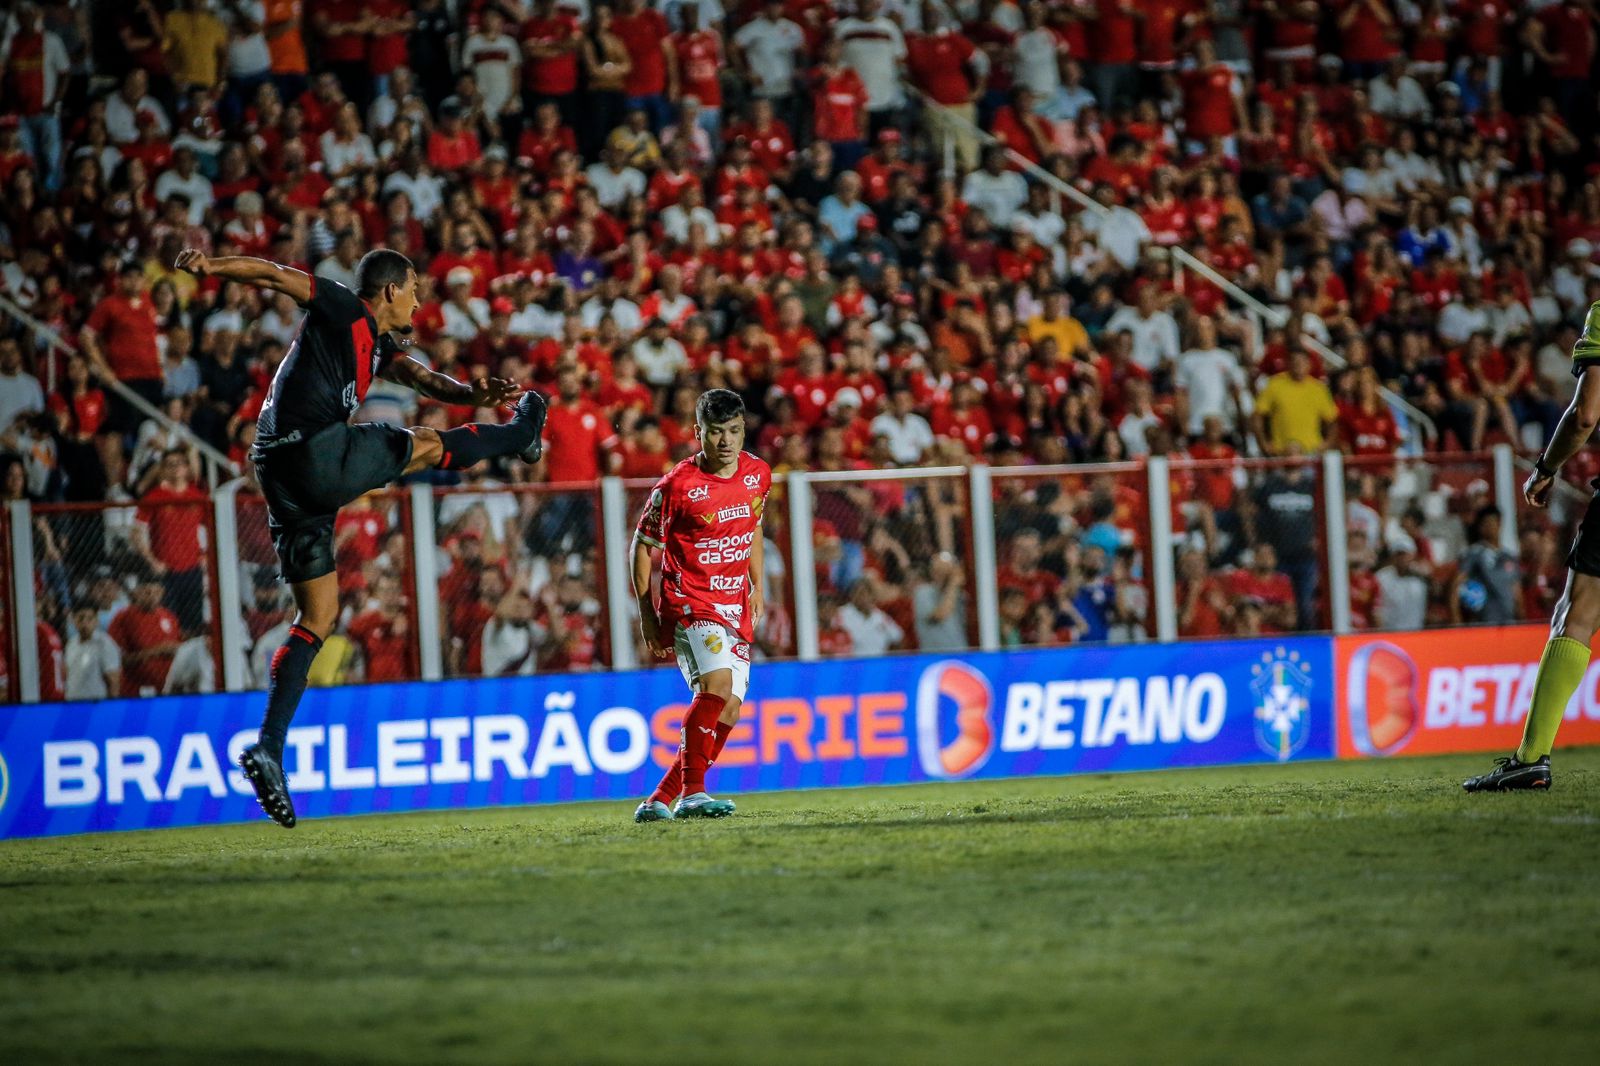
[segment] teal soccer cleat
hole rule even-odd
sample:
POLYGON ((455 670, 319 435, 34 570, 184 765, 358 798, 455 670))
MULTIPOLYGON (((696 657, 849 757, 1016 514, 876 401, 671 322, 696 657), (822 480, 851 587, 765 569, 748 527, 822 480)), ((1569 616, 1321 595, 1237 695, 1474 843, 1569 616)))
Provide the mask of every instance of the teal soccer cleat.
POLYGON ((711 818, 721 818, 735 813, 736 807, 732 801, 715 799, 705 792, 700 792, 680 799, 675 810, 675 817, 680 818, 694 817, 711 818))

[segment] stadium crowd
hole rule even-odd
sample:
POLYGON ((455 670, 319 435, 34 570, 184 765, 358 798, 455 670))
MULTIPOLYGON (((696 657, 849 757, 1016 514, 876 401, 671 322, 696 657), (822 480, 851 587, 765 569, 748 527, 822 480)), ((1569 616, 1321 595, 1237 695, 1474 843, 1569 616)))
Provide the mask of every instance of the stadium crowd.
MULTIPOLYGON (((295 334, 293 302, 173 269, 179 248, 268 257, 347 283, 363 250, 388 245, 417 262, 422 303, 412 353, 457 376, 497 372, 552 394, 544 463, 440 475, 441 598, 453 673, 579 669, 606 662, 592 492, 491 489, 657 476, 692 449, 692 400, 706 386, 738 389, 751 409, 751 445, 780 471, 990 463, 1002 468, 1197 459, 1173 468, 1180 632, 1194 637, 1326 626, 1317 465, 1282 461, 1336 447, 1350 457, 1352 598, 1361 627, 1539 616, 1560 589, 1558 531, 1522 516, 1520 552, 1503 552, 1483 480, 1397 457, 1407 439, 1434 453, 1540 445, 1570 395, 1569 352, 1600 285, 1600 138, 1593 75, 1599 17, 1591 0, 842 0, 617 0, 131 0, 13 5, 0 22, 0 297, 69 340, 64 354, 16 316, 0 312, 0 491, 8 499, 123 502, 123 511, 38 520, 41 632, 67 696, 161 689, 188 648, 184 685, 207 683, 206 493, 192 448, 106 385, 112 378, 241 464, 240 531, 252 639, 271 649, 287 620, 245 460, 266 386, 295 334), (1174 255, 1181 247, 1287 320, 1255 319, 1174 255), (1095 201, 1092 210, 1013 163, 1020 156, 1095 201)), ((996 478, 1003 641, 1009 644, 1140 638, 1151 629, 1145 473, 1133 466, 996 478)), ((909 480, 821 486, 815 535, 824 651, 965 647, 974 637, 963 483, 909 480)), ((410 677, 417 671, 404 505, 382 494, 340 518, 348 612, 324 679, 410 677)), ((360 417, 440 426, 473 418, 379 383, 360 417)), ((774 549, 766 653, 793 648, 781 552, 774 549)), ((782 507, 768 508, 774 547, 787 544, 782 507)))

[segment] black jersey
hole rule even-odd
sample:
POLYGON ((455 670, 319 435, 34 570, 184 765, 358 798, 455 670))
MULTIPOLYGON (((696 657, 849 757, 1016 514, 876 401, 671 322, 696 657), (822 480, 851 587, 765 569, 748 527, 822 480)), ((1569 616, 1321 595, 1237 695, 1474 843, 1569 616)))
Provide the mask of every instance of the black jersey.
POLYGON ((300 440, 327 426, 346 422, 364 399, 372 381, 396 355, 399 349, 378 336, 375 320, 365 302, 347 288, 329 279, 312 277, 312 292, 297 334, 276 373, 258 418, 256 448, 261 449, 300 440))

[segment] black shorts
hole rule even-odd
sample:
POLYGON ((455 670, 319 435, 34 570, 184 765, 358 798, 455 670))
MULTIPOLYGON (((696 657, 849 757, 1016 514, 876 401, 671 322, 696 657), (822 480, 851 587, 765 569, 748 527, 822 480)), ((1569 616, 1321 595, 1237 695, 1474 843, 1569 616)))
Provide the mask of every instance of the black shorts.
POLYGON ((1590 486, 1596 490, 1580 522, 1578 530, 1566 560, 1567 568, 1577 573, 1600 577, 1600 479, 1596 479, 1590 486))
POLYGON ((298 442, 271 447, 261 452, 254 462, 267 509, 268 523, 284 579, 291 583, 308 581, 335 571, 334 530, 338 509, 367 493, 399 479, 410 460, 414 441, 409 431, 379 422, 331 425, 298 442))

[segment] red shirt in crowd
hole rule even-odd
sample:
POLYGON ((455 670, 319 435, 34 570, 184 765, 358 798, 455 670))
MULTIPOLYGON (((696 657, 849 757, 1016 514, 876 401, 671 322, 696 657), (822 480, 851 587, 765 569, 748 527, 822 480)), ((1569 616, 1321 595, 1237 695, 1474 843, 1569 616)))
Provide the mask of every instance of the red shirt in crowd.
POLYGON ((350 639, 362 649, 366 663, 366 680, 370 682, 401 681, 415 678, 418 674, 413 643, 409 638, 409 624, 403 611, 390 614, 375 606, 350 620, 347 631, 350 639))
MULTIPOLYGON (((534 93, 542 95, 564 95, 577 91, 579 68, 578 49, 573 49, 551 57, 523 56, 523 79, 525 88, 534 93)), ((522 28, 521 39, 523 43, 532 42, 542 45, 555 45, 580 38, 582 32, 576 18, 558 10, 554 17, 547 19, 536 17, 529 19, 522 28)))
POLYGON ((1132 64, 1138 57, 1138 23, 1132 12, 1138 9, 1128 0, 1097 0, 1098 16, 1093 22, 1091 32, 1091 54, 1095 61, 1110 64, 1132 64))
POLYGON ((122 696, 137 697, 146 689, 158 693, 162 690, 173 660, 172 650, 134 662, 129 661, 128 655, 168 645, 174 650, 182 638, 176 617, 163 606, 147 611, 131 603, 110 620, 107 631, 124 655, 122 674, 122 696))
POLYGON ((861 78, 854 70, 843 68, 836 72, 820 79, 813 97, 814 115, 814 135, 817 139, 838 142, 859 140, 863 135, 861 120, 867 103, 867 94, 861 78))
POLYGON ((202 565, 205 551, 204 534, 208 497, 207 493, 193 484, 180 489, 170 487, 163 483, 155 486, 144 495, 136 512, 136 520, 146 528, 152 555, 171 570, 177 572, 193 570, 202 565))
POLYGON ((633 14, 619 13, 612 20, 612 31, 623 43, 629 55, 631 68, 624 85, 626 95, 636 97, 662 94, 666 91, 667 81, 666 61, 661 42, 668 40, 670 32, 665 18, 659 11, 646 7, 633 14))
POLYGON ((601 473, 601 451, 612 446, 616 442, 611 425, 602 409, 589 399, 580 397, 571 402, 559 402, 550 407, 544 432, 548 480, 553 483, 586 482, 597 479, 601 473))
POLYGON ((972 83, 966 67, 976 52, 974 45, 964 36, 952 34, 913 35, 907 43, 907 67, 913 82, 939 104, 948 106, 968 104, 972 91, 972 83))
POLYGON ((161 362, 157 340, 159 331, 157 314, 148 293, 129 298, 120 293, 112 293, 101 300, 95 307, 87 323, 88 328, 95 332, 107 362, 120 381, 158 381, 162 379, 161 362))
MULTIPOLYGON (((367 59, 369 71, 375 75, 388 75, 401 66, 409 66, 408 33, 401 32, 376 33, 370 36, 367 59)), ((366 7, 370 15, 392 21, 399 21, 411 11, 412 5, 405 0, 367 0, 366 7)))
POLYGON ((1236 132, 1236 111, 1234 101, 1234 72, 1225 65, 1218 63, 1205 68, 1185 71, 1180 75, 1184 104, 1183 112, 1186 134, 1190 139, 1201 140, 1214 136, 1229 136, 1236 132))
POLYGON ((672 37, 677 59, 681 94, 687 96, 695 96, 705 107, 721 107, 722 93, 719 74, 723 59, 721 39, 714 31, 703 29, 690 34, 677 34, 672 37))

